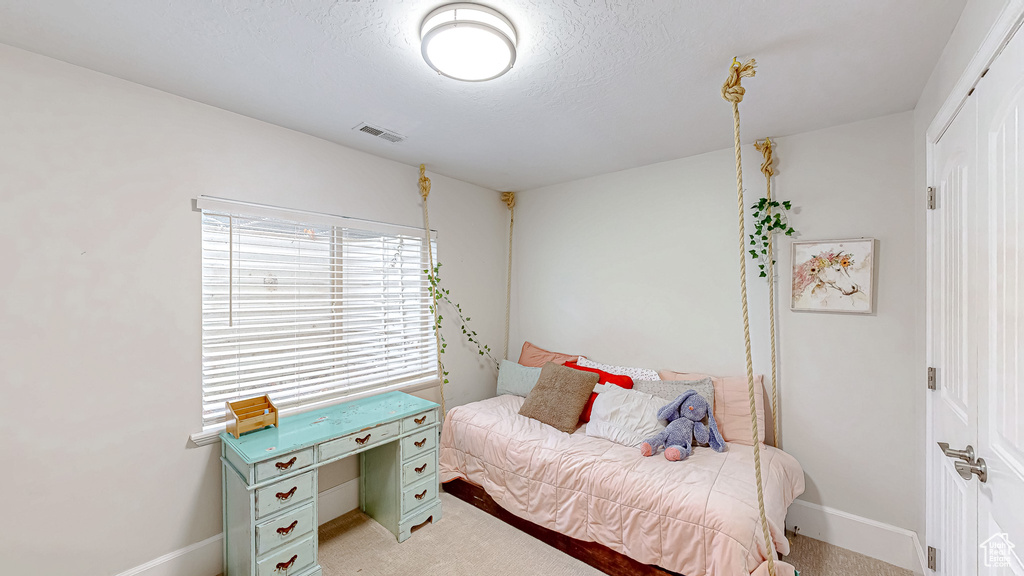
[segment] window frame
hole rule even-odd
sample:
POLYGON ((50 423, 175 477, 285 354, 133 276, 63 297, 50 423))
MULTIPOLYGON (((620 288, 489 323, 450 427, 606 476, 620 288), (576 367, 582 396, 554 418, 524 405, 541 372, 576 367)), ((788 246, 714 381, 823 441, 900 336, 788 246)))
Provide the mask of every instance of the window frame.
MULTIPOLYGON (((335 229, 348 228, 366 232, 425 237, 423 228, 386 223, 369 220, 226 199, 200 195, 194 202, 194 210, 201 213, 206 211, 249 218, 267 218, 299 223, 331 226, 335 229)), ((435 359, 434 374, 411 381, 397 383, 305 404, 287 407, 280 411, 281 417, 326 407, 353 400, 396 390, 411 392, 437 387, 440 383, 440 372, 435 359)), ((216 443, 227 425, 224 421, 207 427, 203 424, 200 410, 200 431, 190 435, 190 441, 200 446, 216 443)), ((429 245, 433 249, 435 262, 437 257, 437 230, 430 230, 429 245)), ((200 403, 204 401, 203 376, 200 372, 200 403)), ((203 251, 201 247, 199 259, 203 259, 203 251)), ((204 287, 201 279, 200 294, 204 287)), ((201 349, 203 339, 199 338, 201 349)), ((201 359, 200 370, 204 366, 201 359)), ((203 221, 200 217, 200 228, 203 221)))

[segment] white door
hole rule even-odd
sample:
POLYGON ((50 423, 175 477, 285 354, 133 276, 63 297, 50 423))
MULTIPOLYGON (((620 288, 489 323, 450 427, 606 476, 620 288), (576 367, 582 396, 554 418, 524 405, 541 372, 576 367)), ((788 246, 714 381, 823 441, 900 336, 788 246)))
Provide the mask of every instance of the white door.
POLYGON ((987 231, 983 257, 987 263, 986 332, 978 343, 981 358, 978 412, 978 456, 986 462, 987 480, 979 486, 978 503, 979 575, 1024 575, 1024 566, 1020 559, 1024 554, 1024 34, 1018 31, 977 86, 980 172, 979 182, 986 204, 987 231))
POLYGON ((932 180, 936 193, 936 209, 928 213, 928 273, 929 365, 937 369, 937 388, 929 399, 928 508, 929 545, 937 548, 936 573, 950 576, 1024 574, 1020 556, 1024 555, 1024 34, 1018 33, 1003 49, 931 152, 932 180))
POLYGON ((928 364, 936 370, 937 389, 929 395, 930 433, 927 479, 929 545, 937 549, 936 572, 945 576, 967 576, 974 573, 977 560, 977 481, 963 479, 955 468, 956 457, 953 450, 964 452, 977 446, 977 355, 971 343, 979 317, 977 310, 978 283, 974 282, 978 258, 970 257, 979 243, 977 196, 977 99, 970 97, 932 150, 932 181, 936 196, 936 208, 928 213, 928 364), (947 443, 949 456, 939 447, 938 442, 947 443))

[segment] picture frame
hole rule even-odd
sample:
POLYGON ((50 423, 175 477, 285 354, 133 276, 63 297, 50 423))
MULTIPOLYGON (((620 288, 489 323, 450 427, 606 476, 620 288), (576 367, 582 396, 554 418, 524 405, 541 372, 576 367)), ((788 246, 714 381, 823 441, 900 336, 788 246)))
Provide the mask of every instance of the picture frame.
POLYGON ((875 267, 876 241, 873 237, 839 240, 794 241, 791 248, 792 277, 791 292, 791 310, 797 311, 857 314, 872 314, 874 310, 876 280, 875 267))

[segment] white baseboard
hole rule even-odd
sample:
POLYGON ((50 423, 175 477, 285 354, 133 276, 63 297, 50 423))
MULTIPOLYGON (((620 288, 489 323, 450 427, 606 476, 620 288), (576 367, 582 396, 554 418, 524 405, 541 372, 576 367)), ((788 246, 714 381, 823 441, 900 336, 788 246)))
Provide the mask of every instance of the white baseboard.
POLYGON ((359 477, 319 493, 318 502, 318 525, 321 525, 359 507, 359 477))
POLYGON ((923 552, 915 532, 831 508, 796 499, 789 508, 786 523, 788 529, 797 528, 800 536, 805 536, 872 557, 919 574, 924 574, 923 552))
POLYGON ((223 572, 223 532, 207 539, 172 552, 118 574, 117 576, 178 576, 186 574, 200 576, 214 576, 223 572))
MULTIPOLYGON (((174 551, 118 574, 117 576, 215 576, 223 572, 223 532, 204 540, 174 551)), ((323 524, 359 507, 359 479, 357 478, 321 492, 318 497, 319 515, 318 524, 323 524)))

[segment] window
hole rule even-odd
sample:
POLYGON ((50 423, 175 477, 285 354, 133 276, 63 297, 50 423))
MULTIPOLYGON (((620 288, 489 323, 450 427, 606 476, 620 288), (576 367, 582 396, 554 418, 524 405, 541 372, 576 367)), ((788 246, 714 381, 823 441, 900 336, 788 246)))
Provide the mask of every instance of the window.
POLYGON ((268 393, 282 412, 303 410, 351 396, 437 380, 436 342, 433 334, 428 281, 423 271, 428 268, 424 231, 345 218, 226 201, 203 197, 197 203, 202 210, 202 379, 204 432, 219 427, 225 420, 226 402, 268 393))

